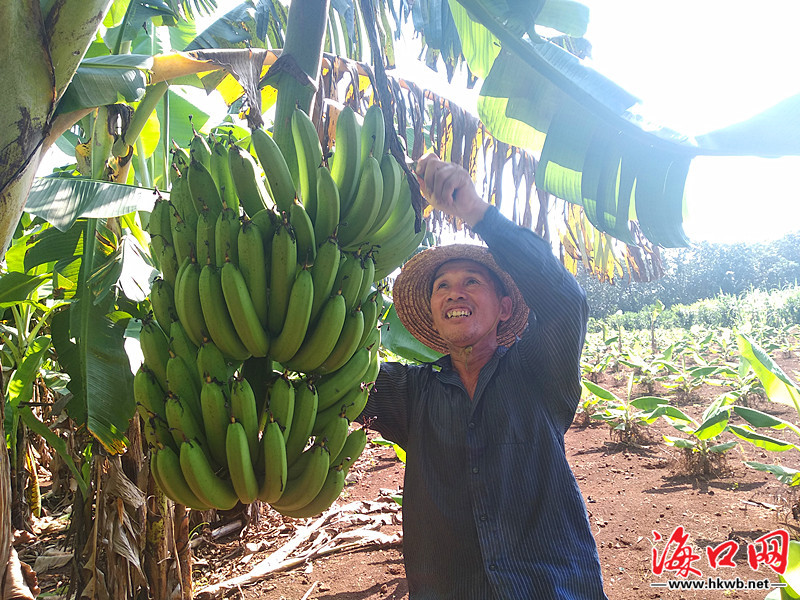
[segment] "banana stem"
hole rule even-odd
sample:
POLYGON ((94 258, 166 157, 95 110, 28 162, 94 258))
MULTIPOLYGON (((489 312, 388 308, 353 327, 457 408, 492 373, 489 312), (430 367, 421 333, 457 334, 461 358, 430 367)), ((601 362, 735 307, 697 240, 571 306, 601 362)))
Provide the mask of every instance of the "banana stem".
MULTIPOLYGON (((299 69, 312 81, 316 82, 319 77, 329 4, 329 0, 308 0, 304 2, 293 2, 290 7, 287 23, 286 41, 282 54, 291 56, 299 69)), ((273 136, 283 154, 292 173, 296 173, 296 159, 291 128, 291 118, 296 105, 309 114, 312 100, 316 91, 313 86, 307 84, 287 73, 281 73, 274 84, 278 92, 273 136)))
POLYGON ((147 160, 144 155, 144 147, 141 138, 137 138, 136 142, 137 156, 137 162, 139 166, 139 177, 142 187, 151 188, 152 184, 149 168, 147 162, 147 160))

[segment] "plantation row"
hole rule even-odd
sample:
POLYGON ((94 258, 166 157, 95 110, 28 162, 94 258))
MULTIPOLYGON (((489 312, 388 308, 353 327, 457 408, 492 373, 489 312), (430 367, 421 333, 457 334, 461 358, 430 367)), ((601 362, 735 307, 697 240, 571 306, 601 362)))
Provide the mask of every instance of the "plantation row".
POLYGON ((649 322, 645 328, 630 331, 620 324, 625 315, 593 323, 593 330, 588 335, 582 359, 584 392, 578 410, 578 423, 585 425, 593 421, 605 422, 616 439, 627 445, 647 438, 646 427, 662 417, 675 429, 675 435, 663 436, 664 443, 684 450, 688 463, 700 473, 709 474, 724 454, 742 442, 767 450, 769 460, 763 463, 747 462, 748 467, 771 473, 788 486, 800 486, 800 470, 782 465, 797 464, 797 457, 780 453, 800 451, 800 387, 796 382, 798 373, 785 373, 772 358, 792 360, 800 346, 800 326, 770 327, 743 333, 730 328, 711 328, 695 325, 689 329, 661 328, 658 323, 663 315, 661 307, 656 307, 647 315, 649 322), (697 389, 708 385, 720 387, 720 392, 709 401, 698 418, 686 413, 685 406, 698 403, 697 389), (755 397, 765 399, 757 404, 766 410, 753 409, 755 397), (614 393, 610 388, 619 388, 620 383, 627 393, 614 393))

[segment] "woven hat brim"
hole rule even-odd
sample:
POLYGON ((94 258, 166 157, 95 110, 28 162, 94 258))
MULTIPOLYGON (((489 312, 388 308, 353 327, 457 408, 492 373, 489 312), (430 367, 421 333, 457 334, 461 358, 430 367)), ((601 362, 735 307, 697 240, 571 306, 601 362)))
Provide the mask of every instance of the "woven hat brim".
POLYGON ((451 260, 471 260, 484 266, 493 272, 503 284, 507 294, 512 300, 512 316, 498 326, 498 345, 510 346, 522 335, 528 323, 529 309, 513 279, 504 270, 499 267, 486 247, 468 244, 453 244, 428 249, 412 257, 403 267, 395 282, 392 290, 396 312, 402 323, 414 337, 427 346, 443 354, 449 353, 448 345, 434 327, 430 306, 430 297, 434 275, 441 265, 451 260))

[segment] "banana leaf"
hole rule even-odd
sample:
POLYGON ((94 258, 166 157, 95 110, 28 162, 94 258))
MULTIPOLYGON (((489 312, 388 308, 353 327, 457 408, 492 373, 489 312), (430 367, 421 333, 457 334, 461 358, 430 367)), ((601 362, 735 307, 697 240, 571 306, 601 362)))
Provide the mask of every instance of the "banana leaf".
POLYGON ((743 427, 732 425, 729 426, 730 431, 740 438, 753 444, 758 447, 775 452, 780 452, 793 449, 800 449, 797 445, 786 441, 756 433, 748 427, 743 427))
POLYGON ((795 408, 800 417, 800 387, 788 377, 784 371, 772 360, 767 353, 746 334, 737 334, 737 342, 742 358, 748 362, 761 382, 769 399, 795 408))
POLYGON ((34 183, 25 206, 26 212, 44 219, 60 230, 65 231, 69 230, 79 218, 96 218, 121 216, 139 210, 151 211, 155 200, 153 190, 141 187, 77 178, 46 177, 37 179, 34 183))
POLYGON ((0 276, 0 309, 7 308, 11 306, 25 301, 32 292, 42 285, 43 282, 50 278, 48 275, 28 275, 23 273, 11 271, 0 276))
POLYGON ((134 102, 139 100, 144 93, 147 82, 147 72, 152 66, 152 56, 127 54, 121 55, 101 56, 85 59, 78 68, 58 107, 58 113, 66 113, 85 108, 91 108, 115 103, 119 101, 134 102))

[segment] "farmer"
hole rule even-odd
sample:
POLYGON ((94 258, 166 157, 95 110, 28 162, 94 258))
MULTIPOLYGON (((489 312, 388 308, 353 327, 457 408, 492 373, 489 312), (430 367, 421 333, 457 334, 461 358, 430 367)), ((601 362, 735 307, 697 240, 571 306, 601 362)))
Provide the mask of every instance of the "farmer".
POLYGON ((513 600, 604 599, 599 559, 581 495, 565 456, 564 435, 571 423, 580 397, 579 360, 585 335, 587 306, 583 290, 553 256, 549 245, 531 231, 515 225, 479 197, 466 170, 429 154, 418 162, 417 171, 423 193, 433 207, 465 221, 490 247, 462 244, 437 247, 416 255, 407 263, 392 288, 395 305, 400 320, 418 340, 447 356, 424 366, 384 363, 360 420, 408 452, 403 493, 404 559, 411 600, 513 600))

